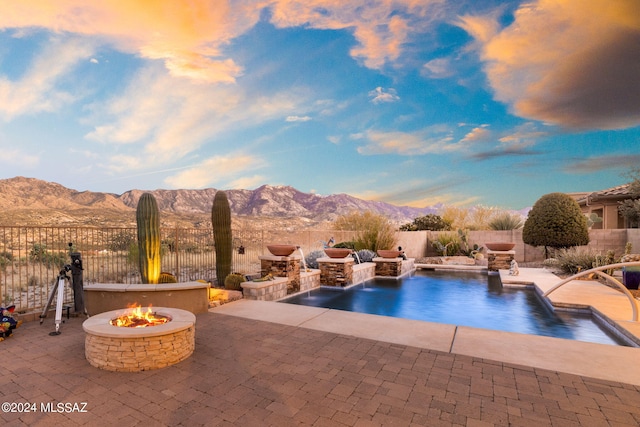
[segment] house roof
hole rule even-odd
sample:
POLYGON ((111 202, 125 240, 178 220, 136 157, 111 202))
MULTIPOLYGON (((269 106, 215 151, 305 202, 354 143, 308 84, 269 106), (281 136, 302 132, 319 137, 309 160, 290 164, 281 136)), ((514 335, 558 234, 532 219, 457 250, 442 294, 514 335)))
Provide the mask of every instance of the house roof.
POLYGON ((588 193, 577 193, 577 197, 574 196, 578 204, 582 205, 590 203, 594 201, 603 200, 623 200, 628 198, 631 196, 630 189, 630 184, 629 183, 594 192, 588 193))

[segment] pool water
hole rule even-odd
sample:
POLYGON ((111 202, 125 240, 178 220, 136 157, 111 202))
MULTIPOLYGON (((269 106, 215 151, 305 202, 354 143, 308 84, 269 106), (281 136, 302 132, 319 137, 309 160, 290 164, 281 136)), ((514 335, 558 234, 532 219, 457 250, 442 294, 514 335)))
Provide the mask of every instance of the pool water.
POLYGON ((559 312, 551 310, 545 306, 533 290, 525 289, 503 288, 499 276, 472 272, 460 272, 418 271, 414 276, 401 279, 375 279, 345 290, 320 288, 306 293, 301 293, 282 302, 410 319, 505 331, 616 345, 626 345, 595 322, 590 314, 559 312))

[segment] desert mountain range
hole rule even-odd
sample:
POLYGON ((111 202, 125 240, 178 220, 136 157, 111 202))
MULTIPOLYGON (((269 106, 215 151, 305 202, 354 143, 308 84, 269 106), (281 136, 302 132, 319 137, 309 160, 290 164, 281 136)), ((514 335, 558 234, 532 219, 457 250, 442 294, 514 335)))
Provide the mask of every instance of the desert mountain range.
MULTIPOLYGON (((73 190, 56 183, 32 178, 17 177, 0 180, 0 225, 34 225, 47 226, 72 225, 109 226, 118 227, 135 225, 135 211, 138 200, 145 191, 135 189, 119 194, 73 190)), ((226 190, 234 221, 287 223, 290 227, 317 227, 351 211, 371 211, 382 214, 399 224, 412 221, 416 217, 436 212, 438 207, 418 208, 394 205, 382 202, 364 200, 345 194, 323 196, 302 192, 290 186, 278 186, 264 185, 254 190, 226 190)), ((155 195, 161 214, 161 220, 165 226, 208 226, 212 202, 217 189, 209 188, 192 190, 188 189, 147 191, 155 195)))

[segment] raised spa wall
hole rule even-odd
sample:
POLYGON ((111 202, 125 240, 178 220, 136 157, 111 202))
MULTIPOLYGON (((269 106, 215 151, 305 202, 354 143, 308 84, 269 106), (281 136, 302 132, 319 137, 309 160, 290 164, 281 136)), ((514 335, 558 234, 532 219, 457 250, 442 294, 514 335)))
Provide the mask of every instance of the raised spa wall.
POLYGON ((261 258, 263 277, 268 273, 273 275, 273 280, 243 282, 241 286, 243 290, 243 298, 253 300, 276 301, 298 292, 305 292, 322 286, 344 288, 362 283, 372 279, 377 276, 392 277, 400 277, 409 274, 415 270, 413 259, 406 260, 391 258, 378 258, 372 262, 356 264, 352 257, 340 258, 331 258, 327 257, 318 259, 319 269, 299 269, 299 256, 283 257, 266 256, 261 258), (379 263, 383 266, 380 271, 387 272, 383 275, 377 274, 379 263), (393 265, 393 268, 386 268, 386 264, 393 265), (276 268, 281 268, 281 272, 276 268))
POLYGON ((156 307, 168 307, 182 309, 195 314, 207 312, 209 302, 208 297, 210 285, 205 282, 194 281, 190 282, 154 284, 84 284, 84 297, 86 310, 90 316, 109 311, 126 308, 134 304, 146 307, 150 305, 156 307))

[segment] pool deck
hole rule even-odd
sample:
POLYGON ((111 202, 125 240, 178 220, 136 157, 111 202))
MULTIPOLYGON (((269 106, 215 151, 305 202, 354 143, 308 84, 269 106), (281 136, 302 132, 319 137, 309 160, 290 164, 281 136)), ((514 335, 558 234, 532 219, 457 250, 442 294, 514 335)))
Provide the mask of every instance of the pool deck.
MULTIPOLYGON (((196 315, 196 350, 190 358, 168 368, 134 373, 111 372, 92 367, 84 358, 83 318, 73 317, 61 326, 61 335, 50 336, 54 319, 26 322, 0 345, 4 361, 0 373, 0 395, 2 402, 34 405, 0 411, 0 421, 10 426, 135 426, 143 423, 161 426, 425 426, 640 426, 640 349, 501 332, 269 302, 239 300, 196 315)), ((552 293, 554 301, 581 305, 593 303, 637 334, 637 324, 628 324, 629 302, 601 286, 597 288, 582 280, 552 293)), ((550 287, 559 280, 539 270, 522 269, 519 277, 506 279, 550 287)))
MULTIPOLYGON (((636 366, 640 357, 640 348, 625 347, 546 337, 395 318, 329 309, 271 302, 242 300, 213 309, 216 313, 351 336, 504 362, 518 364, 607 380, 640 385, 640 369, 629 369, 630 366, 636 366)), ((594 281, 576 280, 549 294, 552 303, 581 308, 591 306, 615 322, 629 334, 634 335, 640 342, 640 322, 631 322, 632 310, 629 300, 620 292, 594 281)), ((545 269, 521 268, 519 276, 510 276, 506 270, 499 271, 503 285, 535 285, 542 294, 561 280, 545 269)))

